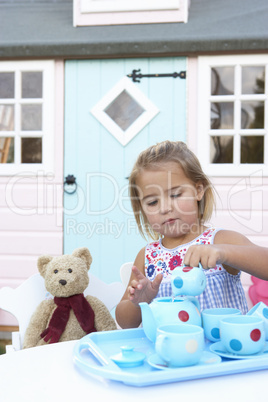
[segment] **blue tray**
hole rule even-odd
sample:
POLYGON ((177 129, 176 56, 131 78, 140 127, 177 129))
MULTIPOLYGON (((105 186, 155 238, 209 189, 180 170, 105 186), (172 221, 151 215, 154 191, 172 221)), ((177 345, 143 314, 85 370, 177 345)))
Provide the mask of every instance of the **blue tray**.
MULTIPOLYGON (((224 357, 220 363, 212 364, 203 364, 187 367, 162 370, 155 368, 145 360, 144 364, 138 367, 126 368, 121 368, 109 358, 120 352, 122 346, 133 346, 135 350, 146 354, 147 360, 155 353, 154 344, 147 339, 142 328, 131 329, 101 332, 96 332, 85 336, 76 343, 73 354, 75 364, 84 372, 89 374, 98 375, 111 380, 119 381, 132 386, 144 386, 197 379, 259 370, 268 369, 268 354, 254 358, 246 359, 226 359, 224 357)), ((206 347, 208 351, 211 343, 207 343, 206 347)))

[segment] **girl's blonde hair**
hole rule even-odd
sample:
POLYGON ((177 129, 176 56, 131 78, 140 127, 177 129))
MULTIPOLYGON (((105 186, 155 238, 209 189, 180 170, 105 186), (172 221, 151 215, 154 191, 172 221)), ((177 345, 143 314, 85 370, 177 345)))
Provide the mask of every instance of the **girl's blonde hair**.
POLYGON ((167 140, 152 146, 140 153, 133 168, 129 178, 129 194, 136 222, 140 233, 145 239, 148 237, 156 241, 160 237, 159 233, 155 232, 150 225, 142 208, 138 191, 136 180, 143 170, 155 168, 158 163, 175 162, 179 164, 183 170, 185 175, 194 183, 200 182, 204 188, 204 195, 201 201, 198 202, 198 211, 199 223, 204 222, 209 220, 212 214, 215 204, 214 189, 209 179, 205 174, 202 169, 199 161, 192 151, 188 148, 186 144, 180 141, 174 142, 167 140))

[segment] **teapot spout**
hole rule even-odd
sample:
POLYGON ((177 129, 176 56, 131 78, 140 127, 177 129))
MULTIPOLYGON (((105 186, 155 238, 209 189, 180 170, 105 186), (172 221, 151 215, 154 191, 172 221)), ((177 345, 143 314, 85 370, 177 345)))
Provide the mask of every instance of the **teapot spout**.
POLYGON ((152 311, 150 307, 147 303, 143 302, 139 304, 141 309, 142 317, 142 325, 146 336, 150 341, 155 342, 156 340, 156 335, 157 327, 155 318, 152 311))

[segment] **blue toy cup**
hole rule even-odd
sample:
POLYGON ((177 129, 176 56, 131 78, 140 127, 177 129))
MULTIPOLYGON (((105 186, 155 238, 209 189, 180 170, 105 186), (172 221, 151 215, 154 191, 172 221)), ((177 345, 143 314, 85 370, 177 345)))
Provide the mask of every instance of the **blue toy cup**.
POLYGON ((221 341, 226 350, 230 353, 234 353, 240 355, 250 355, 255 354, 261 352, 264 347, 265 343, 265 339, 264 322, 262 318, 254 317, 246 315, 240 315, 236 316, 230 317, 225 318, 220 321, 220 335, 221 341))
POLYGON ((183 367, 198 364, 201 358, 204 347, 204 332, 202 327, 188 324, 184 325, 170 324, 172 325, 165 325, 158 327, 155 348, 156 352, 166 363, 170 367, 183 367))
POLYGON ((202 325, 204 329, 204 333, 206 338, 212 342, 216 342, 220 340, 220 320, 227 317, 235 315, 241 315, 241 311, 239 309, 233 308, 210 308, 212 309, 207 309, 203 310, 201 314, 202 318, 202 325))
POLYGON ((253 306, 252 309, 246 315, 258 317, 263 319, 264 321, 265 337, 267 341, 268 339, 268 307, 265 303, 261 302, 260 302, 253 306))

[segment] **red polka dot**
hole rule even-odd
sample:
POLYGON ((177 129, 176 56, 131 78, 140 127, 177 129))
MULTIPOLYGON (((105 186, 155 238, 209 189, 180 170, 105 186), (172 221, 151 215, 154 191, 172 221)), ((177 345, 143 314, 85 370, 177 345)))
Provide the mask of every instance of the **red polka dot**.
POLYGON ((257 341, 260 339, 261 335, 261 331, 259 329, 255 329, 251 331, 250 336, 252 340, 256 342, 257 341))
POLYGON ((179 319, 183 322, 187 322, 189 319, 189 314, 185 311, 181 310, 183 311, 180 311, 178 315, 179 319))
POLYGON ((182 271, 185 272, 190 272, 193 268, 194 267, 187 266, 183 268, 182 271))

